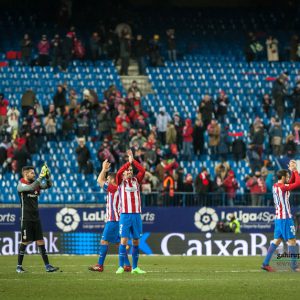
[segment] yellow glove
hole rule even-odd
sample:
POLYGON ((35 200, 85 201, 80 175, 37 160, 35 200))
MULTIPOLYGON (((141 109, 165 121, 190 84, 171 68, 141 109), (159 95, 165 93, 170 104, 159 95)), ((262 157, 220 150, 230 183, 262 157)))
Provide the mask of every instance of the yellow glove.
POLYGON ((39 175, 40 178, 45 178, 47 174, 48 169, 47 166, 44 165, 41 170, 40 174, 39 175))

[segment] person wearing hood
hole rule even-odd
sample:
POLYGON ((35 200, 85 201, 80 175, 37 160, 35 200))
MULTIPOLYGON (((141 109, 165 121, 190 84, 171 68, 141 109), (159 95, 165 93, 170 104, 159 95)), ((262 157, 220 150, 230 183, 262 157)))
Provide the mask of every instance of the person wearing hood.
POLYGON ((186 119, 185 124, 185 125, 183 128, 183 158, 189 161, 193 160, 192 159, 192 155, 193 135, 193 130, 192 123, 191 119, 186 119))
POLYGON ((233 206, 234 204, 234 200, 236 195, 236 191, 239 187, 238 183, 235 177, 235 174, 233 170, 230 170, 228 173, 227 177, 224 180, 223 184, 225 191, 227 195, 228 204, 229 206, 233 206))
POLYGON ((159 113, 156 119, 156 125, 158 133, 158 138, 162 145, 165 145, 166 143, 166 134, 168 122, 172 121, 171 120, 170 114, 166 113, 166 109, 163 107, 162 106, 159 110, 159 113))

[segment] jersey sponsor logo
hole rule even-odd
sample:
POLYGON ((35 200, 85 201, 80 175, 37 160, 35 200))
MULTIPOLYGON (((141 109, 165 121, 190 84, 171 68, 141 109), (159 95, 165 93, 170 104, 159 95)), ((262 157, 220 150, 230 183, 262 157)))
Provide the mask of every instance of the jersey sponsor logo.
POLYGON ((132 187, 126 186, 125 189, 126 192, 134 192, 138 191, 137 187, 132 186, 134 187, 132 187))
POLYGON ((76 209, 72 208, 66 208, 66 207, 62 209, 56 214, 56 226, 64 232, 68 232, 76 230, 80 222, 80 217, 76 209))
POLYGON ((27 197, 32 198, 36 198, 39 196, 36 194, 27 194, 27 197))
POLYGON ((218 216, 216 212, 213 208, 205 207, 203 207, 197 211, 194 216, 194 222, 195 226, 203 232, 214 230, 219 220, 218 216))

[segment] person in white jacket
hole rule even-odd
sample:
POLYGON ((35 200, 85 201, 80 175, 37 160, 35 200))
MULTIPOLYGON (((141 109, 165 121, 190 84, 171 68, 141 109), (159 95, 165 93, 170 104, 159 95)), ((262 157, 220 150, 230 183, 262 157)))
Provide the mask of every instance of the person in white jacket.
POLYGON ((17 108, 13 107, 9 109, 7 113, 9 127, 10 127, 12 131, 17 131, 19 126, 19 119, 20 113, 17 108))
POLYGON ((168 122, 172 121, 171 120, 170 114, 166 113, 166 109, 163 107, 162 106, 159 110, 159 113, 156 119, 156 125, 158 133, 158 138, 162 145, 165 145, 166 141, 166 134, 168 122))
POLYGON ((275 61, 279 61, 278 43, 278 41, 277 39, 272 37, 273 36, 269 36, 267 40, 266 41, 267 57, 269 62, 275 61))

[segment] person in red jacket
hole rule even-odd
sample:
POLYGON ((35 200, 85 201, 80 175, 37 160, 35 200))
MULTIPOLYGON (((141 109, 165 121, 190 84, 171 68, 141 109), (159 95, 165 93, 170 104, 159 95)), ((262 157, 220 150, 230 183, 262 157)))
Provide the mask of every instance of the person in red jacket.
POLYGON ((236 195, 236 191, 239 187, 238 183, 235 177, 235 174, 233 170, 230 170, 228 173, 227 177, 224 180, 223 184, 225 191, 227 195, 228 203, 229 206, 233 206, 234 204, 234 200, 236 195))
POLYGON ((182 137, 183 135, 183 159, 186 160, 191 161, 192 159, 193 140, 193 130, 192 123, 191 119, 186 119, 185 124, 185 125, 183 128, 182 137))
POLYGON ((252 206, 261 206, 264 199, 264 196, 266 192, 266 184, 263 177, 262 177, 260 172, 256 170, 255 175, 255 176, 249 178, 246 183, 246 186, 250 189, 252 206))
POLYGON ((7 109, 9 104, 8 100, 4 99, 4 94, 2 93, 0 93, 0 126, 1 126, 6 123, 5 122, 7 118, 7 113, 8 109, 7 109))

